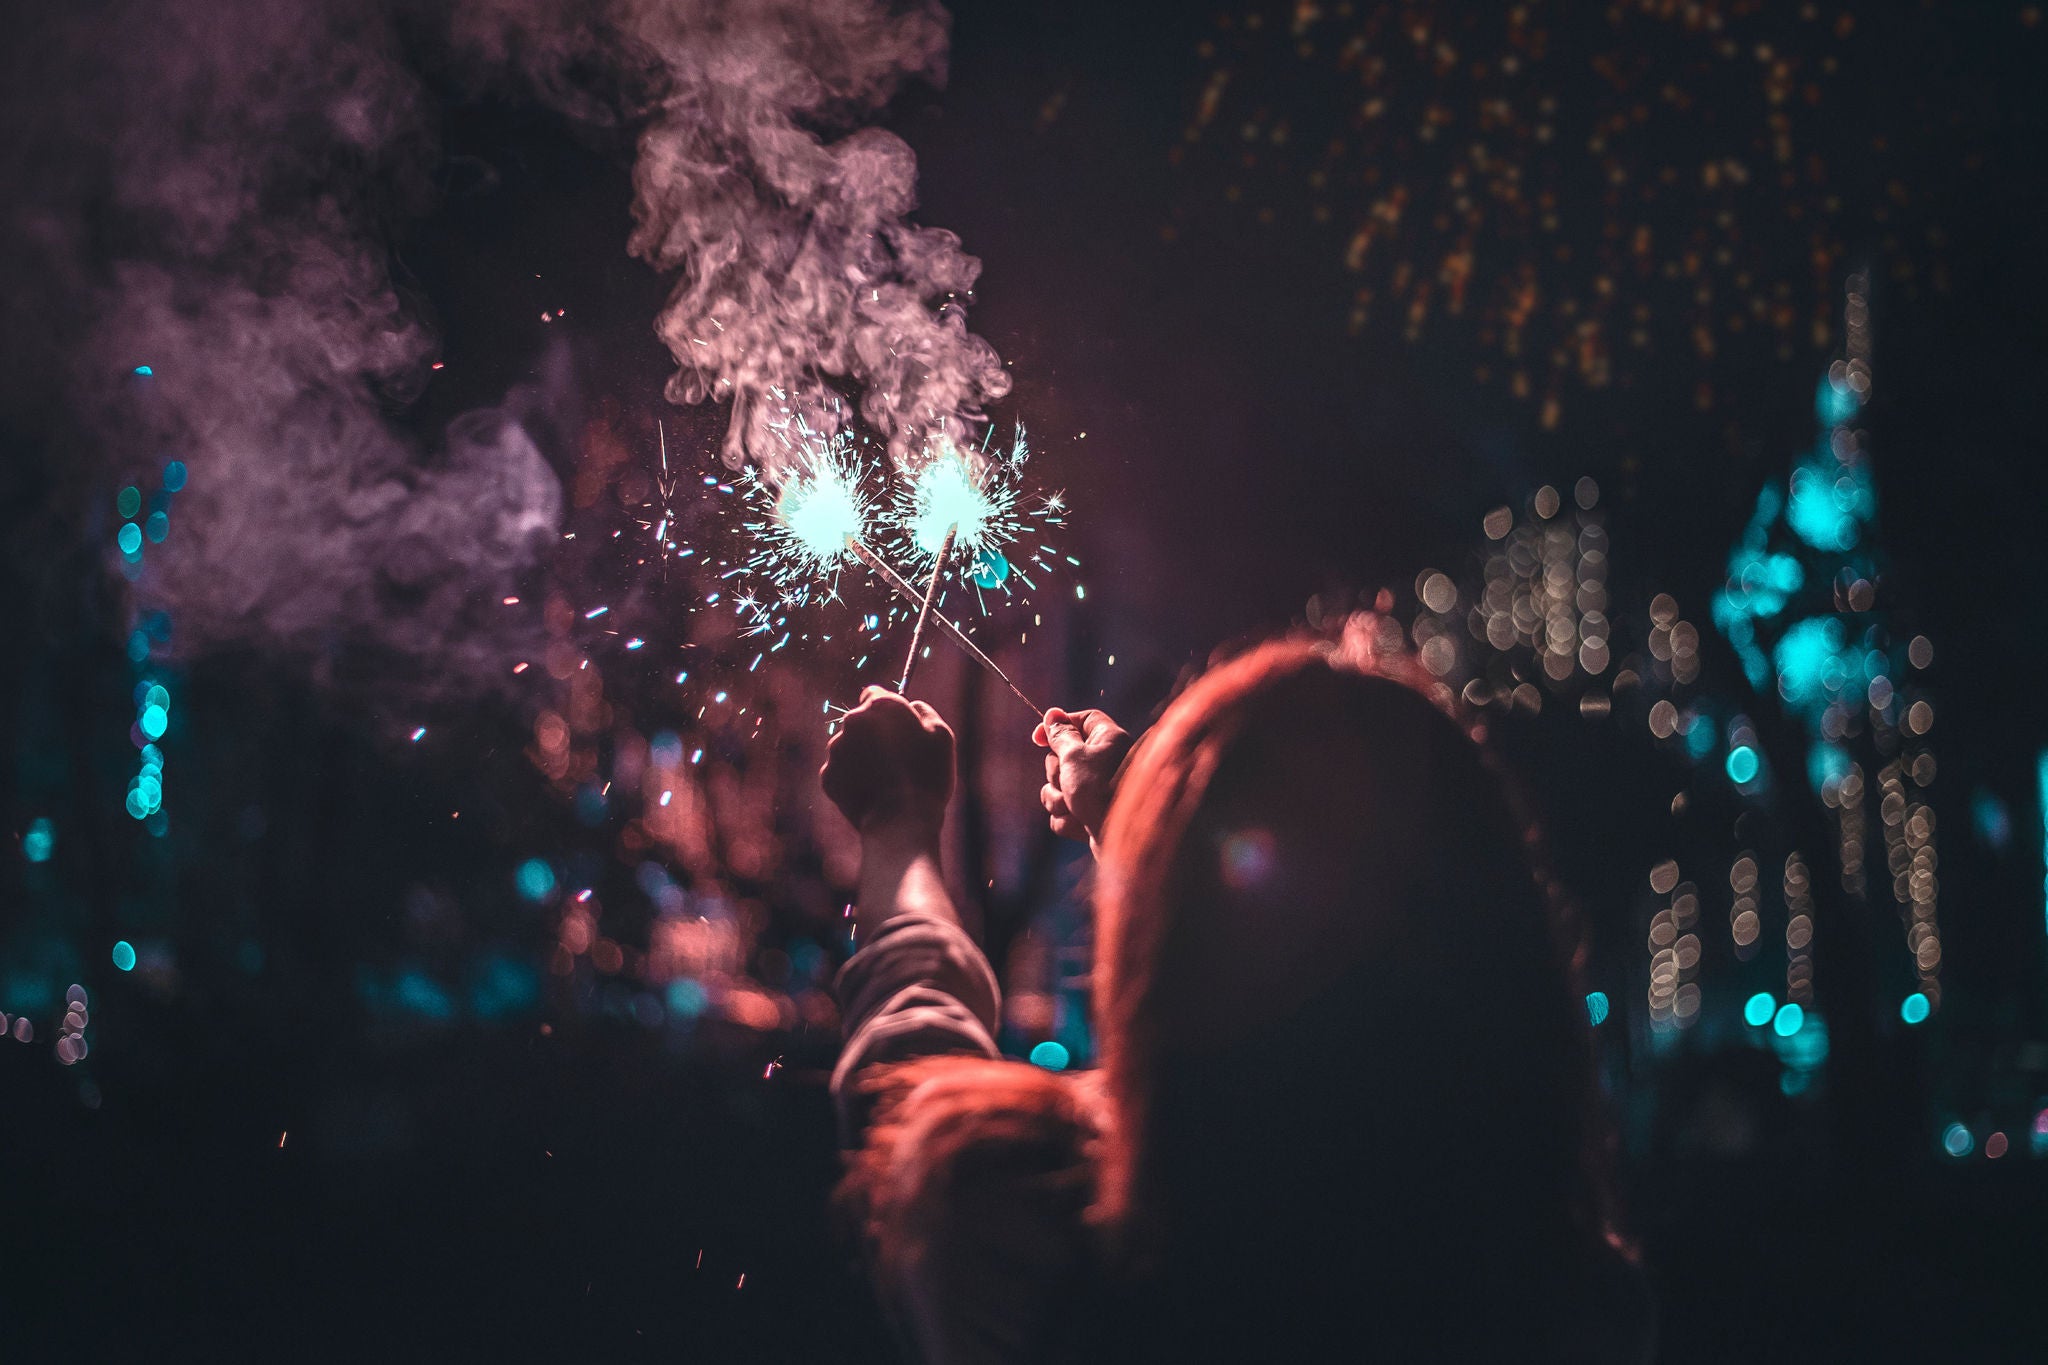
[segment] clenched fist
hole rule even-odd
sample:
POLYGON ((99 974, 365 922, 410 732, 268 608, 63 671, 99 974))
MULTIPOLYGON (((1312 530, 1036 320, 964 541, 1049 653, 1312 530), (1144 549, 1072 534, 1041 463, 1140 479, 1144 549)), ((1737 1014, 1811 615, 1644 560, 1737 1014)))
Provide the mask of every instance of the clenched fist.
POLYGON ((863 835, 887 831, 936 840, 954 784, 955 744, 953 732, 933 708, 874 685, 864 689, 860 704, 846 715, 828 746, 828 756, 820 775, 824 792, 863 835))
POLYGON ((1098 836, 1113 795, 1117 773, 1132 744, 1132 738, 1103 711, 1091 709, 1072 713, 1057 708, 1049 709, 1033 734, 1033 742, 1049 749, 1045 762, 1046 782, 1041 791, 1041 802, 1048 814, 1053 832, 1063 837, 1092 841, 1098 836))

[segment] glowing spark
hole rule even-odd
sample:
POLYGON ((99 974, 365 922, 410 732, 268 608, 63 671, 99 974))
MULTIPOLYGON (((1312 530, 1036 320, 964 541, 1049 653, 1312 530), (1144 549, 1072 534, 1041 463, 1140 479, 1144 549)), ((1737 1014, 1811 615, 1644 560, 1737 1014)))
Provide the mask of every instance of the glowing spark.
POLYGON ((855 438, 846 432, 824 439, 797 424, 792 459, 777 480, 751 469, 742 479, 748 507, 759 515, 743 527, 755 536, 755 552, 736 572, 759 576, 774 587, 772 597, 758 599, 750 590, 734 605, 752 618, 754 634, 773 627, 778 609, 805 605, 815 594, 824 601, 834 596, 831 582, 846 555, 848 540, 862 536, 875 513, 865 465, 855 438))
POLYGON ((969 549, 978 549, 1007 510, 998 502, 1005 491, 999 483, 988 489, 960 453, 953 451, 939 456, 925 467, 914 485, 905 519, 912 542, 928 556, 937 556, 951 528, 957 527, 959 541, 969 549))
POLYGON ((965 451, 943 437, 934 442, 931 459, 907 488, 899 490, 890 509, 891 549, 921 576, 937 568, 938 553, 949 529, 957 525, 958 560, 944 567, 945 578, 973 585, 982 614, 990 610, 985 591, 1012 595, 1011 578, 1031 590, 1037 586, 1003 554, 1031 528, 1064 525, 1065 494, 1055 492, 1026 507, 1019 482, 1031 450, 1020 424, 1007 451, 965 451))
POLYGON ((899 490, 890 515, 904 553, 918 563, 920 571, 934 562, 950 529, 957 526, 957 543, 970 559, 979 551, 999 549, 1021 534, 1018 476, 1030 453, 1022 425, 1017 427, 1010 451, 992 456, 980 451, 964 451, 944 435, 933 441, 930 458, 906 490, 899 490))
POLYGON ((786 483, 777 503, 778 518, 796 547, 823 568, 836 562, 843 552, 846 537, 860 535, 866 519, 856 485, 828 468, 786 483))

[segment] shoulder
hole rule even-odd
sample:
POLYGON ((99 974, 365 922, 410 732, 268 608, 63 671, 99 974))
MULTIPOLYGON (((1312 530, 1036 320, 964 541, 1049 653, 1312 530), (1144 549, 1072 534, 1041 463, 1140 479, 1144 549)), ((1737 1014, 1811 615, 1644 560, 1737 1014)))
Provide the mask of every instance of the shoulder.
POLYGON ((883 1219, 882 1232, 918 1238, 946 1218, 952 1197, 970 1192, 989 1198, 1018 1183, 1076 1183, 1078 1191, 1092 1196, 1091 1153, 1098 1131, 1096 1091, 1092 1075, 1060 1076, 1020 1062, 965 1056, 942 1056, 871 1068, 856 1081, 874 1117, 866 1141, 850 1162, 848 1186, 870 1217, 883 1219))

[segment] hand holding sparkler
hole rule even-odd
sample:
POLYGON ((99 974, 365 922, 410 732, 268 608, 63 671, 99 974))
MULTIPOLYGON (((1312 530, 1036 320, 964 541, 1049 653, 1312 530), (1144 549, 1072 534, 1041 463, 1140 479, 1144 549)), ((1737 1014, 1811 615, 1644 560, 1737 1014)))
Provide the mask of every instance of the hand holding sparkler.
POLYGON ((936 844, 954 782, 954 734, 934 709, 923 702, 908 701, 880 686, 864 688, 860 703, 844 717, 827 747, 827 759, 819 774, 825 793, 864 836, 884 836, 909 845, 936 844))
POLYGON ((1095 844, 1109 808, 1120 769, 1134 741, 1106 712, 1093 709, 1072 713, 1052 707, 1032 734, 1033 742, 1048 749, 1045 762, 1046 782, 1041 791, 1041 803, 1049 815, 1054 834, 1095 844))

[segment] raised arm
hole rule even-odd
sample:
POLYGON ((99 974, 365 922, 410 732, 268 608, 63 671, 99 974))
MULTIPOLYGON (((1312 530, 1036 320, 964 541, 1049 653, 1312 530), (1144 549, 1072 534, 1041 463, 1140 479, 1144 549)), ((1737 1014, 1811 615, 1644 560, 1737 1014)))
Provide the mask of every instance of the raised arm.
POLYGON ((856 940, 865 943, 898 916, 914 915, 961 923, 941 875, 940 832, 954 783, 954 735, 930 705, 907 700, 880 687, 868 687, 831 740, 821 778, 824 791, 861 835, 861 861, 856 918, 856 940))
POLYGON ((824 791, 859 831, 862 855, 854 936, 860 948, 843 966, 835 983, 846 1040, 831 1083, 845 1142, 854 1147, 867 1127, 873 1095, 863 1076, 886 1075, 878 1068, 926 1057, 963 1054, 995 1059, 1001 995, 993 969, 965 927, 943 883, 939 850, 940 831, 954 780, 954 737, 932 708, 871 686, 832 739, 821 775, 824 791))

